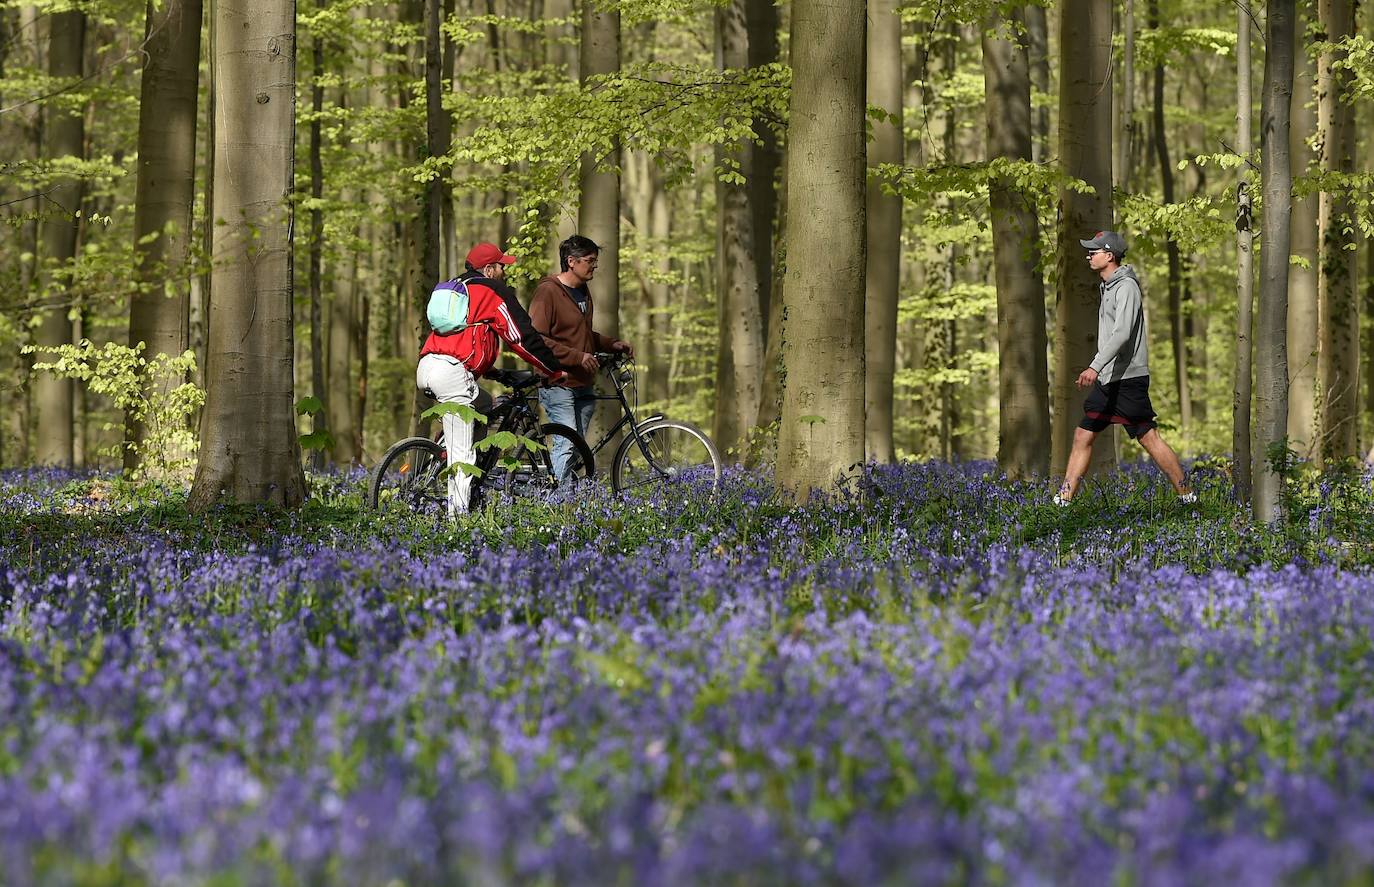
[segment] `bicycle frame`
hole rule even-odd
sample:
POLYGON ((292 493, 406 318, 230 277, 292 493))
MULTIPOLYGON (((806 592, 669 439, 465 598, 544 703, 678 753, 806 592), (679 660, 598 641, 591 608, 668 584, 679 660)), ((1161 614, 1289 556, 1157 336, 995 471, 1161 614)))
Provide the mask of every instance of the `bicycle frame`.
POLYGON ((615 401, 619 403, 622 413, 621 418, 593 445, 588 441, 591 452, 595 455, 608 445, 623 428, 628 424, 645 458, 652 460, 643 443, 640 426, 656 419, 663 418, 662 414, 654 414, 642 420, 637 419, 624 394, 625 385, 619 373, 608 373, 615 387, 615 394, 596 394, 596 401, 615 401))

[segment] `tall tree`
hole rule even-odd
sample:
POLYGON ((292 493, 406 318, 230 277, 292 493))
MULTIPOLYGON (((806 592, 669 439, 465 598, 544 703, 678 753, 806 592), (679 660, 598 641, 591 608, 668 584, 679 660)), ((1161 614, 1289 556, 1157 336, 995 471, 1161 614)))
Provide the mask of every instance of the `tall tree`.
MULTIPOLYGON (((748 433, 758 415, 764 366, 762 316, 758 294, 754 221, 749 208, 747 184, 716 177, 718 342, 716 368, 714 436, 719 445, 740 460, 747 450, 748 433)), ((732 0, 715 11, 717 64, 722 71, 745 69, 748 64, 745 0, 732 0)), ((717 147, 716 166, 723 169, 740 155, 743 145, 717 147)))
MULTIPOLYGON (((42 349, 72 343, 71 295, 60 288, 58 272, 71 262, 76 252, 84 187, 82 179, 68 175, 55 180, 46 193, 46 211, 39 228, 42 298, 47 305, 35 334, 35 344, 42 349)), ((44 372, 33 381, 33 402, 36 419, 35 458, 39 464, 69 466, 75 463, 74 386, 72 380, 44 372)), ((56 82, 72 86, 82 77, 86 23, 85 13, 74 9, 53 14, 48 21, 50 29, 48 71, 56 82)), ((82 158, 84 151, 84 113, 48 106, 42 126, 42 156, 50 160, 62 157, 82 158)))
MULTIPOLYGON (((1355 456, 1358 436, 1359 340, 1358 261, 1348 188, 1323 189, 1319 203, 1320 250, 1319 293, 1320 358, 1318 367, 1320 400, 1321 446, 1319 456, 1323 461, 1355 456)), ((1346 99, 1351 73, 1336 66, 1346 53, 1335 50, 1323 52, 1318 61, 1320 155, 1323 171, 1350 174, 1354 172, 1355 141, 1353 105, 1346 99)), ((1319 0, 1319 18, 1326 40, 1336 42, 1354 35, 1354 0, 1319 0)))
MULTIPOLYGON (((310 303, 309 336, 312 395, 321 403, 315 415, 328 427, 330 413, 330 392, 326 380, 325 326, 323 304, 323 254, 324 238, 322 201, 324 180, 322 150, 322 124, 324 93, 324 41, 317 34, 312 41, 311 114, 309 133, 310 193, 311 198, 308 281, 310 303)), ((321 447, 312 451, 312 468, 318 471, 324 468, 325 450, 321 447)), ((316 421, 312 430, 319 428, 321 423, 316 421)))
MULTIPOLYGON (((149 1, 146 6, 145 61, 141 83, 134 230, 138 282, 130 303, 129 344, 146 343, 146 355, 179 355, 190 347, 190 282, 194 271, 189 265, 195 183, 202 6, 200 0, 149 1)), ((132 415, 126 423, 126 442, 140 443, 146 430, 132 415)), ((137 468, 141 455, 137 447, 125 447, 124 466, 127 471, 137 468)), ((160 396, 173 380, 149 379, 148 397, 160 396)))
MULTIPOLYGON (((617 140, 607 156, 599 157, 590 152, 582 158, 579 181, 581 198, 578 221, 579 233, 590 238, 602 248, 596 281, 597 322, 601 332, 618 338, 620 327, 619 258, 620 232, 620 205, 619 144, 617 140)), ((585 85, 592 78, 618 72, 621 62, 620 16, 619 8, 598 0, 583 0, 579 70, 581 82, 585 85)))
MULTIPOLYGON (((900 288, 902 197, 883 192, 881 179, 869 178, 866 197, 868 213, 865 316, 866 404, 866 454, 877 462, 890 462, 894 459, 893 416, 897 314, 900 288)), ((881 109, 887 116, 870 122, 873 135, 868 157, 870 168, 883 164, 901 165, 904 161, 902 30, 896 0, 868 0, 867 93, 869 106, 881 109)))
MULTIPOLYGON (((1033 91, 1047 96, 1050 90, 1049 33, 1046 10, 1039 3, 1030 3, 1023 7, 1026 24, 1026 32, 1033 91)), ((1050 134, 1050 108, 1044 103, 1033 109, 1033 140, 1032 159, 1037 163, 1043 163, 1050 152, 1049 138, 1050 134)))
MULTIPOLYGON (((999 359, 999 467, 1010 477, 1048 475, 1051 439, 1044 293, 1038 242, 1038 227, 1033 196, 1016 186, 1012 175, 1002 175, 990 181, 991 220, 997 294, 999 359)), ((1030 161, 1033 141, 1028 48, 1022 37, 1025 13, 1017 8, 1005 24, 1013 33, 1002 32, 998 21, 987 21, 982 40, 986 103, 988 160, 1030 161)))
POLYGON ((1252 354, 1253 305, 1252 198, 1248 166, 1251 143, 1252 78, 1251 69, 1249 18, 1245 3, 1238 4, 1236 150, 1247 162, 1240 167, 1237 186, 1236 242, 1237 246, 1237 317, 1232 440, 1234 467, 1232 478, 1237 500, 1249 502, 1252 482, 1251 415, 1253 387, 1252 354))
POLYGON ((273 503, 291 508, 306 497, 293 404, 293 319, 292 256, 295 84, 295 10, 293 0, 221 0, 214 9, 215 53, 211 60, 215 93, 214 152, 215 220, 207 369, 207 398, 202 417, 200 459, 188 504, 201 510, 220 500, 273 503))
MULTIPOLYGON (((1185 430, 1192 425, 1192 401, 1188 372, 1189 367, 1183 293, 1184 285, 1179 247, 1175 238, 1170 235, 1166 241, 1167 273, 1167 300, 1170 335, 1174 364, 1177 397, 1180 405, 1180 421, 1185 430)), ((1152 106, 1154 151, 1159 164, 1163 203, 1168 206, 1175 202, 1175 188, 1174 169, 1169 152, 1168 133, 1165 123, 1166 70, 1163 54, 1157 54, 1153 73, 1153 101, 1152 106)), ((1150 0, 1147 7, 1147 20, 1150 30, 1157 32, 1160 26, 1159 0, 1150 0)))
POLYGON ((785 375, 776 477, 780 486, 803 500, 812 490, 830 488, 864 459, 864 395, 865 154, 865 61, 866 21, 864 0, 793 0, 792 15, 793 83, 789 119, 787 218, 808 222, 789 226, 781 353, 785 375))
POLYGON ((1114 146, 1116 154, 1113 171, 1115 187, 1124 191, 1130 188, 1130 165, 1136 128, 1135 117, 1135 36, 1134 0, 1125 0, 1122 27, 1124 35, 1121 92, 1121 121, 1118 138, 1114 146))
MULTIPOLYGON (((1291 216, 1291 253, 1303 262, 1290 264, 1288 271, 1288 334, 1287 344, 1290 384, 1287 434, 1291 445, 1300 451, 1313 452, 1318 436, 1317 392, 1318 334, 1318 277, 1319 271, 1318 198, 1311 193, 1293 197, 1291 216)), ((1315 56, 1304 48, 1299 50, 1295 64, 1290 134, 1291 166, 1300 175, 1308 175, 1316 158, 1309 139, 1318 129, 1315 56)), ((1303 0, 1300 34, 1316 30, 1315 0, 1303 0)), ((1305 47, 1308 41, 1303 39, 1298 46, 1305 47)))
MULTIPOLYGON (((1056 306, 1053 441, 1053 470, 1065 467, 1075 428, 1080 419, 1084 393, 1078 390, 1074 382, 1096 353, 1097 335, 1098 280, 1086 265, 1080 240, 1112 227, 1111 165, 1112 161, 1112 114, 1110 93, 1112 6, 1093 0, 1064 0, 1060 20, 1060 48, 1059 157, 1064 174, 1083 180, 1095 190, 1093 194, 1080 194, 1066 187, 1060 189, 1057 264, 1058 293, 1056 306)), ((1101 435, 1096 445, 1090 469, 1099 469, 1116 463, 1112 435, 1101 435)))
MULTIPOLYGON (((1288 367, 1286 330, 1292 174, 1290 164, 1290 108, 1293 94, 1296 8, 1294 0, 1270 0, 1267 9, 1266 53, 1261 113, 1261 171, 1264 218, 1262 227, 1260 296, 1257 323, 1256 397, 1258 458, 1254 465, 1254 517, 1270 523, 1278 518, 1282 477, 1269 469, 1268 448, 1284 441, 1287 429, 1288 367)), ((1249 14, 1242 3, 1238 23, 1243 42, 1248 42, 1249 14)))

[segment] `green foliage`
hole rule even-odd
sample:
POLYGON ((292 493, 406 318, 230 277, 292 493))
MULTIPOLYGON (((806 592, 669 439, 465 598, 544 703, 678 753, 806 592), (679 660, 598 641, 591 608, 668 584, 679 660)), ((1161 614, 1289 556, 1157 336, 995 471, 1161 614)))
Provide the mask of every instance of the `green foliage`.
MULTIPOLYGON (((190 419, 204 403, 205 391, 186 380, 195 370, 195 355, 189 351, 178 356, 156 355, 150 360, 143 357, 144 343, 131 347, 111 342, 98 346, 85 338, 77 344, 48 349, 25 348, 25 352, 49 355, 55 360, 35 363, 33 369, 84 382, 92 392, 109 398, 128 418, 142 423, 146 433, 143 442, 123 441, 112 445, 102 454, 118 457, 126 447, 136 455, 138 466, 131 475, 132 480, 170 481, 187 480, 194 469, 198 440, 191 428, 190 419)), ((108 431, 123 427, 109 421, 103 427, 108 431)))

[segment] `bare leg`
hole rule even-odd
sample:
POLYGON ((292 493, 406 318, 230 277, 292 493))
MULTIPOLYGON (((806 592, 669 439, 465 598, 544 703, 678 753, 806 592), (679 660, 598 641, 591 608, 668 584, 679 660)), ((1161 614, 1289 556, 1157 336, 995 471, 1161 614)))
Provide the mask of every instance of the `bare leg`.
POLYGON ((1168 478, 1179 495, 1190 493, 1185 479, 1183 470, 1176 454, 1158 433, 1156 429, 1152 429, 1138 439, 1154 462, 1168 478))
POLYGON ((1064 501, 1070 501, 1075 495, 1091 461, 1092 447, 1098 433, 1080 427, 1075 429, 1073 443, 1067 464, 1065 477, 1058 496, 1064 501))

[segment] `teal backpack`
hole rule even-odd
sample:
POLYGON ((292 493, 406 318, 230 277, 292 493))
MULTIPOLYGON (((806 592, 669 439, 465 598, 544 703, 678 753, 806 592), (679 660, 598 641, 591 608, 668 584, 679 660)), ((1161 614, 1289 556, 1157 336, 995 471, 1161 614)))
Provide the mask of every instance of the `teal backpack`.
POLYGON ((446 335, 460 331, 472 325, 468 322, 469 308, 469 294, 465 283, 457 279, 441 282, 433 290, 427 305, 427 318, 430 326, 437 334, 446 335))

